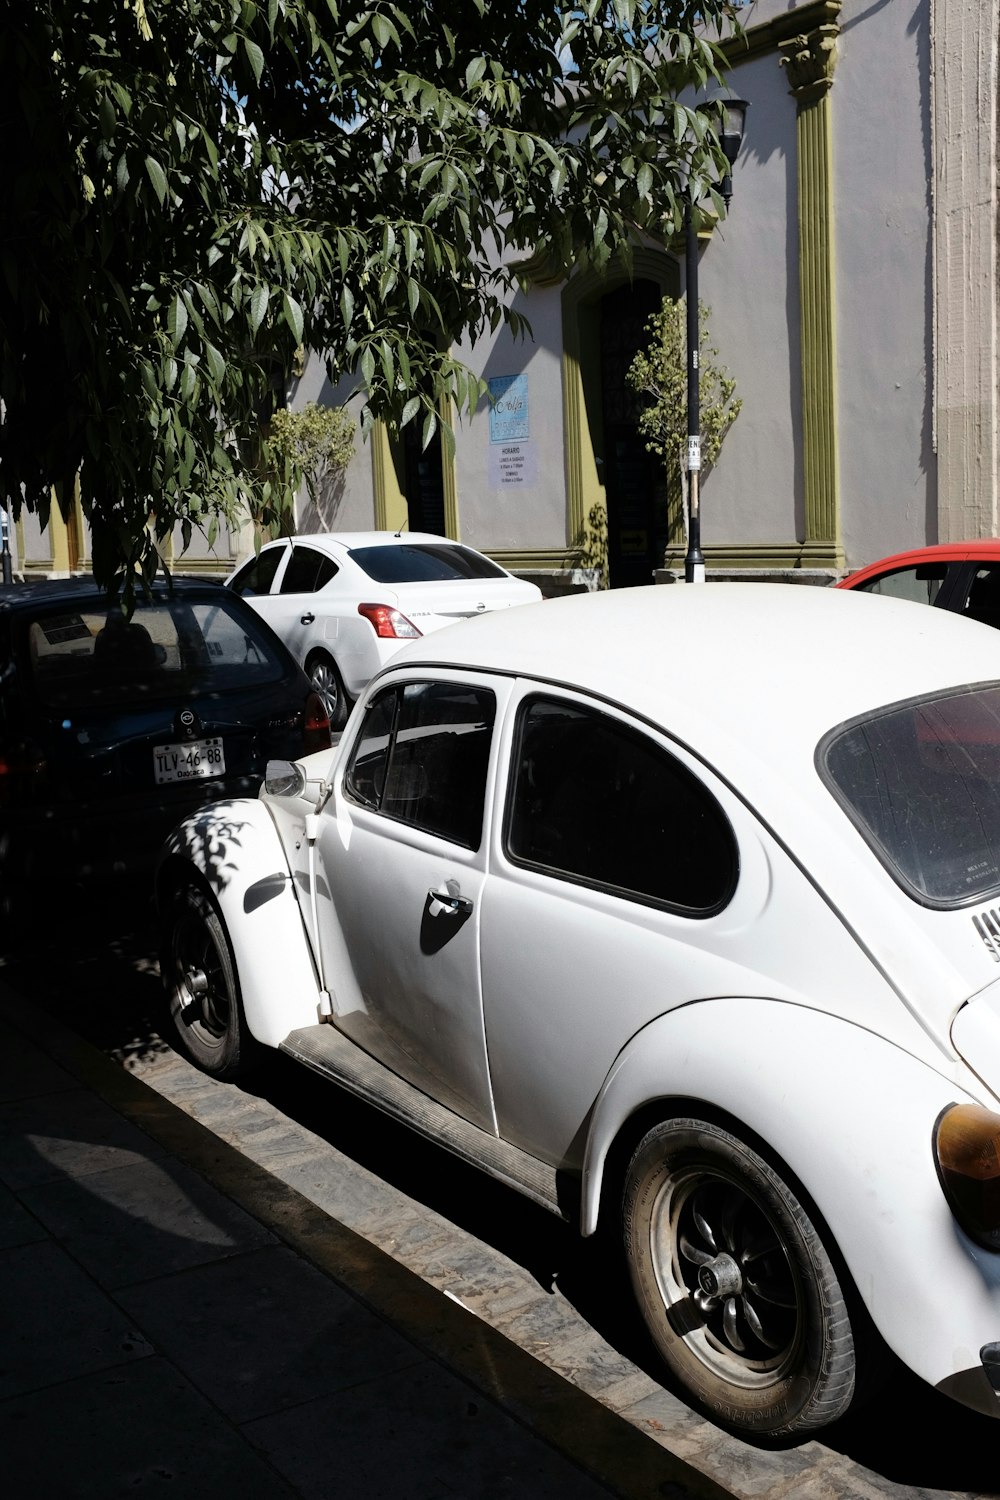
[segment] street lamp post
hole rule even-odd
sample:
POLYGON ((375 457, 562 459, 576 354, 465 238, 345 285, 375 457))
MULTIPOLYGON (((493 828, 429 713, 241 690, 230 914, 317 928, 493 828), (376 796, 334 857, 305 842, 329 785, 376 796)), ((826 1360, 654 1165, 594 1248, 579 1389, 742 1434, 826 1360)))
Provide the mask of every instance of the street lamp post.
POLYGON ((5 586, 13 584, 12 560, 9 542, 9 516, 5 505, 0 512, 0 568, 2 568, 2 584, 5 586))
MULTIPOLYGON (((705 583, 705 562, 701 547, 700 502, 701 441, 700 422, 700 346, 696 206, 693 189, 689 187, 684 217, 687 362, 687 451, 688 543, 685 561, 685 583, 705 583)), ((714 97, 705 101, 701 108, 718 108, 721 113, 720 145, 730 167, 734 164, 742 140, 747 101, 723 97, 714 97)), ((720 191, 727 208, 732 197, 732 178, 728 172, 720 185, 720 191)))

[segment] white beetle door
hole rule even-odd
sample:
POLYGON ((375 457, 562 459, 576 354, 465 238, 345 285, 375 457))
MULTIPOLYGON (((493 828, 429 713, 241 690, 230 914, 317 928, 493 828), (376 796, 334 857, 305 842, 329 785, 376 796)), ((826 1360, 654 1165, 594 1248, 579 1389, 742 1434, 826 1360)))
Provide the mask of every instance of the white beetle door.
POLYGON ((480 963, 480 904, 485 878, 486 824, 493 774, 493 726, 499 714, 496 691, 482 683, 456 681, 412 682, 380 691, 371 701, 319 833, 321 940, 337 1025, 367 1051, 432 1096, 483 1128, 495 1130, 483 1021, 480 963))

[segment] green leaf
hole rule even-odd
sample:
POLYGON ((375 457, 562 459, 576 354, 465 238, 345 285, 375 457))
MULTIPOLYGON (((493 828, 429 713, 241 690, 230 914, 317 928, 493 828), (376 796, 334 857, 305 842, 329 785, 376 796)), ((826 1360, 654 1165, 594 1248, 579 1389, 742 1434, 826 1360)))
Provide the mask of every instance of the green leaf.
POLYGON ((253 290, 250 302, 250 324, 252 335, 257 334, 266 316, 269 302, 269 290, 266 286, 259 284, 253 290))
POLYGON ((145 159, 145 165, 148 176, 162 208, 165 202, 167 194, 167 177, 160 163, 151 155, 147 155, 145 159))
POLYGON ((225 377, 226 371, 225 361, 217 348, 209 342, 205 342, 204 347, 205 357, 210 378, 217 387, 221 386, 225 377))
POLYGON ((171 340, 172 348, 176 351, 184 336, 188 323, 188 314, 183 298, 180 293, 176 293, 171 301, 167 317, 167 331, 171 340))
POLYGON ((264 55, 259 45, 248 37, 243 37, 243 43, 244 51, 253 72, 255 81, 259 84, 264 69, 264 55))
POLYGON ((303 340, 304 323, 302 307, 296 299, 285 291, 283 298, 285 320, 297 345, 301 344, 303 340))

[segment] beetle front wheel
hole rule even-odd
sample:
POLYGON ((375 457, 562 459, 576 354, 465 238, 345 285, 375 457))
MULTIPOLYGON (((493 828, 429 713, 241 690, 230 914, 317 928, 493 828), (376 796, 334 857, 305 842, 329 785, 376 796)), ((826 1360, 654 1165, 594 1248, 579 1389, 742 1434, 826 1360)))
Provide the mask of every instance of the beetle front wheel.
POLYGON ((234 1079, 248 1073, 260 1060, 260 1048, 246 1027, 234 960, 223 922, 207 894, 193 883, 177 889, 169 905, 161 953, 161 972, 174 1033, 184 1053, 201 1068, 219 1079, 234 1079))
POLYGON ((668 1368, 710 1417, 745 1435, 784 1436, 824 1426, 843 1414, 852 1401, 855 1379, 854 1341, 845 1299, 829 1255, 803 1206, 769 1163, 736 1137, 711 1122, 679 1118, 656 1126, 640 1142, 629 1168, 624 1201, 625 1240, 633 1288, 649 1330, 668 1368))

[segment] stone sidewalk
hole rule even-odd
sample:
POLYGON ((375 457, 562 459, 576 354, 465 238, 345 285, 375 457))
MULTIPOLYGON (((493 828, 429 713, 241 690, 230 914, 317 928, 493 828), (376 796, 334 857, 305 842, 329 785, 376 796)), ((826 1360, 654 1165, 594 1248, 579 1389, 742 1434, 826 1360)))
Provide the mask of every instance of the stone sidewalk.
POLYGON ((627 1500, 728 1500, 731 1492, 683 1461, 224 1141, 55 1021, 0 985, 0 1473, 9 1500, 146 1495, 264 1500, 298 1496, 313 1500, 447 1500, 594 1500, 613 1494, 627 1500))

